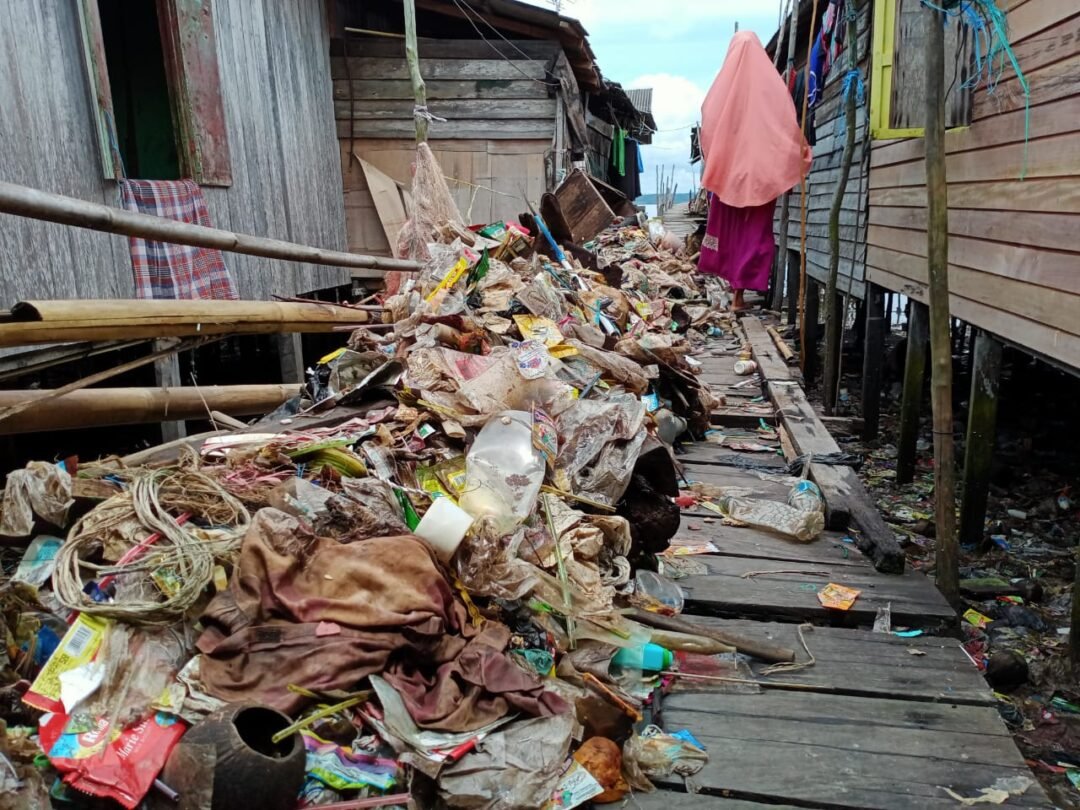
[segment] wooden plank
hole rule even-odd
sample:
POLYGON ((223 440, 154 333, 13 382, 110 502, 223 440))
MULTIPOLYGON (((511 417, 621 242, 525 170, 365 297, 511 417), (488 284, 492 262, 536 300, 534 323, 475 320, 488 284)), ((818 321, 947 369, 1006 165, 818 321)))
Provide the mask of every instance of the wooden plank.
MULTIPOLYGON (((435 100, 480 99, 545 99, 549 97, 548 88, 541 83, 520 78, 516 80, 433 80, 426 83, 429 102, 435 100)), ((333 80, 333 98, 337 101, 360 100, 405 100, 411 97, 411 83, 407 80, 369 79, 333 80)))
MULTIPOLYGON (((926 26, 931 16, 924 14, 920 0, 897 0, 895 39, 892 60, 892 92, 890 106, 890 126, 897 129, 921 128, 925 119, 926 76, 923 60, 914 55, 923 53, 926 26)), ((962 87, 963 83, 956 74, 970 62, 970 36, 961 39, 957 26, 951 24, 945 31, 945 87, 955 87, 946 100, 946 123, 949 127, 967 125, 971 112, 971 90, 962 87)))
MULTIPOLYGON (((543 62, 554 57, 563 50, 556 41, 519 39, 506 41, 493 37, 487 40, 471 39, 443 39, 420 37, 417 41, 417 48, 422 62, 429 59, 453 59, 488 60, 499 58, 515 61, 533 60, 543 62)), ((405 59, 404 40, 377 37, 354 37, 349 40, 349 53, 372 57, 405 59)), ((331 60, 335 70, 344 70, 344 66, 340 64, 342 49, 337 47, 331 60)))
MULTIPOLYGON (((1017 180, 982 183, 949 183, 949 199, 950 209, 969 209, 1022 212, 1054 211, 1060 213, 1080 213, 1080 175, 1046 180, 1017 180)), ((926 198, 925 187, 908 187, 874 189, 869 196, 870 211, 879 206, 925 207, 926 198)), ((1076 113, 1080 117, 1080 105, 1076 113)))
MULTIPOLYGON (((950 262, 956 265, 1003 277, 1064 291, 1080 295, 1080 281, 1076 273, 1076 254, 1042 250, 1020 246, 952 236, 950 240, 950 262)), ((875 226, 868 235, 870 245, 868 256, 872 257, 871 263, 882 269, 889 269, 889 258, 874 248, 883 248, 906 254, 923 256, 926 247, 923 240, 909 238, 896 242, 896 235, 881 231, 875 226)))
MULTIPOLYGON (((1033 781, 1025 795, 1009 798, 1009 806, 1047 808, 1051 806, 1028 770, 994 707, 917 704, 907 701, 773 691, 762 694, 673 694, 664 701, 663 723, 666 730, 689 729, 709 751, 709 762, 692 778, 706 793, 793 803, 806 807, 905 809, 912 807, 953 809, 959 804, 942 789, 948 787, 963 796, 974 796, 1000 778, 1024 777, 1033 781)), ((667 777, 660 782, 673 788, 681 784, 679 777, 667 777)))
MULTIPOLYGON (((997 702, 984 678, 962 649, 960 640, 946 636, 899 637, 891 633, 881 633, 853 629, 816 626, 803 631, 803 638, 815 660, 814 665, 804 669, 775 675, 771 679, 834 694, 968 705, 995 706, 997 702), (908 650, 915 650, 925 655, 914 655, 908 650)), ((798 639, 798 625, 705 617, 693 617, 688 620, 795 649, 797 663, 809 660, 798 639)), ((751 665, 757 674, 766 666, 754 660, 751 665)), ((682 681, 683 688, 693 686, 691 681, 682 681)))
POLYGON ((700 555, 694 559, 705 565, 709 573, 680 579, 679 584, 686 593, 685 614, 743 618, 756 617, 786 621, 812 621, 842 626, 871 625, 879 609, 890 605, 894 624, 933 630, 955 626, 956 618, 951 608, 929 580, 920 572, 908 571, 902 575, 884 577, 872 569, 849 565, 767 560, 728 556, 700 555), (841 611, 823 608, 816 593, 830 581, 860 590, 861 594, 849 611, 841 611), (780 571, 793 573, 766 573, 747 578, 744 573, 780 571))
MULTIPOLYGON (((432 100, 427 106, 433 116, 456 120, 555 119, 556 99, 504 99, 494 102, 490 99, 432 100)), ((377 100, 335 101, 334 107, 336 120, 407 120, 412 122, 415 104, 412 100, 377 100)))
MULTIPOLYGON (((1019 178, 1024 165, 1025 149, 1023 142, 1003 146, 950 155, 946 163, 950 182, 1013 180, 1019 178)), ((1075 176, 1076 166, 1080 164, 1080 140, 1071 132, 1038 140, 1027 146, 1027 177, 1033 179, 1046 177, 1075 176)), ((875 169, 870 175, 870 189, 878 188, 925 185, 925 167, 922 160, 875 169)))
MULTIPOLYGON (((950 311, 953 316, 986 330, 1027 351, 1059 363, 1070 369, 1080 369, 1080 337, 995 307, 950 294, 950 311)), ((870 273, 874 282, 920 301, 926 302, 926 286, 880 268, 870 267, 870 273)))
POLYGON ((728 798, 726 797, 678 792, 674 789, 663 789, 650 793, 635 792, 629 806, 637 810, 706 810, 711 807, 720 810, 796 810, 794 806, 773 804, 765 805, 754 802, 728 798))
POLYGON ((388 243, 394 256, 398 258, 398 235, 408 218, 397 182, 392 178, 365 160, 359 159, 377 213, 388 243))
MULTIPOLYGON (((432 139, 460 138, 517 139, 539 139, 552 137, 554 130, 554 120, 537 120, 461 121, 431 122, 430 131, 432 139)), ((363 121, 337 121, 337 137, 344 140, 352 136, 358 138, 402 138, 415 131, 411 121, 378 120, 363 121)))
MULTIPOLYGON (((524 78, 536 80, 545 80, 546 70, 543 64, 525 59, 510 61, 496 57, 475 59, 421 59, 421 73, 424 80, 518 80, 524 78)), ((385 80, 409 80, 408 66, 402 59, 390 57, 349 57, 347 71, 344 56, 331 59, 331 79, 336 80, 352 78, 377 78, 385 80)))
POLYGON ((788 381, 792 379, 791 370, 786 363, 759 319, 755 316, 747 316, 740 319, 740 324, 752 348, 753 358, 757 364, 760 372, 768 382, 788 381))
MULTIPOLYGON (((703 509, 701 513, 683 516, 681 528, 676 537, 689 542, 708 540, 718 547, 719 552, 709 557, 734 557, 776 562, 789 562, 816 564, 831 567, 839 566, 871 569, 871 565, 853 544, 843 542, 844 533, 828 532, 810 543, 803 543, 753 527, 736 527, 722 525, 719 516, 714 516, 716 522, 710 524, 702 522, 707 511, 703 509), (699 531, 690 531, 690 526, 696 526, 699 531)), ((778 500, 783 501, 787 494, 786 489, 778 500)))
MULTIPOLYGON (((951 291, 960 297, 1014 313, 1019 316, 1073 334, 1080 332, 1080 324, 1075 316, 1078 304, 1077 295, 1068 291, 1026 283, 1013 278, 986 273, 950 264, 949 269, 951 291)), ((921 285, 926 283, 926 259, 892 249, 880 248, 875 245, 870 248, 870 264, 921 285)), ((876 228, 877 238, 885 242, 885 232, 890 229, 876 228)))
MULTIPOLYGON (((1017 216, 1015 212, 1006 210, 971 210, 950 206, 948 227, 950 236, 962 236, 980 240, 1009 243, 1069 252, 1080 252, 1075 236, 1080 229, 1080 216, 1058 213, 1049 210, 1017 216)), ((926 208, 909 208, 875 207, 870 212, 870 226, 880 226, 925 232, 927 219, 926 208)), ((911 234, 904 234, 905 247, 919 240, 911 234)))

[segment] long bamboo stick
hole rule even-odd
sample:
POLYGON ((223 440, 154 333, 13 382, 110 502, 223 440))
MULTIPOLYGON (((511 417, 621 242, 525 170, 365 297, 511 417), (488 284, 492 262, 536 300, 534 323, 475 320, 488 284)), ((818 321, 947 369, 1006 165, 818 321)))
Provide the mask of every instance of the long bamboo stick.
POLYGON ((252 301, 94 300, 28 301, 19 303, 9 312, 0 314, 0 347, 75 341, 127 340, 141 338, 200 336, 231 334, 257 334, 334 332, 337 327, 354 327, 382 319, 372 317, 373 313, 334 305, 252 301))
POLYGON ((179 341, 172 345, 150 354, 122 364, 105 369, 67 384, 57 389, 51 389, 46 397, 27 399, 22 402, 0 410, 0 423, 12 418, 18 414, 33 407, 39 407, 43 401, 61 398, 75 391, 84 389, 113 377, 118 376, 179 352, 206 345, 207 341, 194 340, 185 342, 179 341))
POLYGON ((125 210, 10 183, 0 182, 0 213, 12 214, 94 230, 171 243, 211 248, 237 253, 321 265, 373 271, 353 274, 359 277, 380 278, 385 271, 394 270, 412 272, 420 270, 419 262, 326 250, 275 239, 238 233, 125 210))
POLYGON ((934 484, 936 539, 936 584, 943 594, 955 603, 959 599, 958 568, 959 547, 956 532, 955 475, 952 400, 952 354, 950 336, 950 310, 948 268, 948 197, 945 149, 945 66, 943 21, 937 9, 925 8, 923 14, 926 27, 926 50, 925 55, 926 91, 925 154, 928 217, 927 238, 928 286, 932 372, 931 385, 934 447, 935 451, 934 484))
POLYGON ((0 408, 8 408, 30 400, 34 407, 0 421, 0 435, 53 430, 77 429, 200 418, 207 417, 208 409, 240 415, 260 415, 270 411, 299 392, 300 386, 275 384, 168 388, 102 388, 73 391, 60 398, 51 398, 51 390, 26 390, 0 391, 0 408))
MULTIPOLYGON (((800 185, 801 199, 800 203, 801 209, 800 276, 798 317, 800 328, 800 359, 802 370, 806 374, 807 362, 808 332, 805 315, 806 299, 807 272, 806 268, 807 256, 806 242, 807 238, 807 188, 808 184, 806 174, 801 179, 800 185)), ((804 92, 802 104, 802 129, 804 134, 808 132, 807 119, 809 98, 811 58, 816 30, 818 0, 813 0, 808 43, 804 68, 804 92)))
POLYGON ((420 70, 418 51, 415 0, 403 0, 405 36, 405 49, 415 101, 414 118, 417 144, 427 142, 428 132, 428 121, 426 103, 426 86, 420 70))

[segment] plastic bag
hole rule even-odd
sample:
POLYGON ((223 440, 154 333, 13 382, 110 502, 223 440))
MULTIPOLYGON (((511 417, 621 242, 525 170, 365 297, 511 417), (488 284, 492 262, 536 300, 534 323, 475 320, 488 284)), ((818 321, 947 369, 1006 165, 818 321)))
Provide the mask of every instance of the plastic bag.
POLYGON ((68 511, 73 504, 71 478, 67 471, 54 464, 41 461, 32 461, 23 469, 8 473, 6 487, 4 491, 0 519, 0 534, 11 537, 25 537, 30 535, 33 529, 35 515, 58 527, 66 527, 68 511))
POLYGON ((429 254, 428 244, 436 241, 440 225, 453 222, 464 226, 463 221, 444 178, 441 167, 427 143, 422 143, 417 146, 415 166, 412 181, 412 194, 407 198, 409 219, 398 234, 398 256, 403 258, 426 259, 429 254))
POLYGON ((780 502, 764 500, 748 500, 728 495, 721 500, 721 508, 727 516, 740 522, 775 531, 803 542, 812 541, 824 531, 825 525, 824 513, 817 511, 804 511, 780 502))
POLYGON ((533 443, 532 415, 524 411, 502 411, 491 418, 480 432, 466 457, 466 485, 459 502, 460 507, 476 518, 491 518, 500 529, 508 531, 533 513, 545 474, 545 456, 533 443))
POLYGON ((648 726, 638 735, 631 736, 623 747, 623 764, 628 780, 634 788, 650 791, 654 788, 649 778, 659 779, 674 774, 684 777, 690 776, 701 770, 708 761, 707 753, 684 739, 663 732, 656 726, 648 726))

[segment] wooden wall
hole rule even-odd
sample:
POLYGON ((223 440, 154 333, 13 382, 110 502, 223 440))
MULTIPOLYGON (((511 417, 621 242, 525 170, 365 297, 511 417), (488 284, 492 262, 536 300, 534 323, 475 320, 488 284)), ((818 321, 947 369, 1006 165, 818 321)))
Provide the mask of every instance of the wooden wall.
MULTIPOLYGON (((328 23, 324 3, 301 0, 215 0, 213 8, 233 174, 232 187, 204 189, 214 226, 334 249, 345 248, 338 151, 335 143, 329 57, 328 23)), ((8 56, 0 76, 0 179, 110 205, 120 204, 116 182, 104 180, 86 81, 75 2, 0 0, 0 42, 8 56)), ((130 297, 134 292, 126 239, 69 227, 0 215, 0 308, 23 298, 130 297)), ((265 299, 273 293, 292 294, 348 283, 349 272, 226 254, 242 298, 265 299)))
MULTIPOLYGON (((953 315, 1073 368, 1080 368, 1080 155, 1080 7, 1072 0, 1005 0, 1012 44, 1031 88, 1030 142, 1024 147, 1024 100, 1010 70, 992 96, 980 89, 974 96, 972 127, 947 134, 950 227, 950 304, 953 315), (1027 179, 1019 180, 1027 155, 1027 179)), ((876 143, 872 152, 870 178, 870 222, 867 259, 870 281, 926 302, 925 167, 922 139, 876 143)))
MULTIPOLYGON (((517 218, 527 207, 522 196, 523 189, 535 206, 548 186, 546 164, 552 148, 551 140, 463 139, 429 141, 461 214, 469 224, 517 218)), ((415 139, 355 139, 351 153, 349 140, 341 140, 341 169, 344 180, 344 197, 349 250, 388 256, 393 253, 383 230, 364 174, 357 157, 365 159, 409 190, 412 164, 415 158, 415 139)))
MULTIPOLYGON (((563 51, 556 42, 526 41, 499 44, 500 53, 493 52, 491 43, 475 40, 421 40, 419 44, 421 70, 426 86, 430 113, 448 120, 430 122, 429 139, 462 216, 470 223, 484 223, 516 217, 526 209, 523 192, 535 206, 555 181, 557 166, 564 167, 570 136, 559 88, 549 77, 563 51)), ((390 249, 358 159, 364 159, 409 189, 415 151, 414 100, 402 43, 398 41, 363 39, 335 43, 332 64, 334 103, 340 149, 349 250, 390 255, 390 249)))
MULTIPOLYGON (((827 281, 829 261, 828 220, 840 172, 841 161, 846 140, 846 123, 844 99, 841 92, 847 67, 849 42, 827 77, 823 97, 816 109, 815 119, 817 143, 813 148, 813 162, 807 180, 807 274, 823 284, 827 281)), ((866 146, 869 139, 867 105, 857 107, 856 122, 856 146, 840 217, 840 253, 838 290, 861 299, 864 294, 864 275, 866 254, 867 186, 866 146)), ((856 0, 859 15, 857 51, 859 67, 867 87, 867 104, 869 99, 869 72, 871 0, 856 0)), ((801 190, 797 186, 790 196, 788 249, 799 251, 801 228, 801 190)), ((777 204, 774 231, 778 237, 781 207, 777 204)), ((800 66, 805 57, 804 52, 800 57, 800 66)))

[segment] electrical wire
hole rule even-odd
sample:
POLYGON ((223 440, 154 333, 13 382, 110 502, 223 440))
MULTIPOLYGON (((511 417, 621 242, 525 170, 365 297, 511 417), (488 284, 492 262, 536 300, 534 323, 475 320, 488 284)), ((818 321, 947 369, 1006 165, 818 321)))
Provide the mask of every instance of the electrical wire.
POLYGON ((475 23, 469 13, 469 11, 529 62, 540 67, 544 67, 541 63, 537 62, 501 33, 478 12, 464 0, 452 0, 482 40, 497 54, 525 78, 542 85, 552 87, 559 86, 558 82, 543 80, 530 76, 517 65, 514 60, 510 59, 489 40, 475 23))

